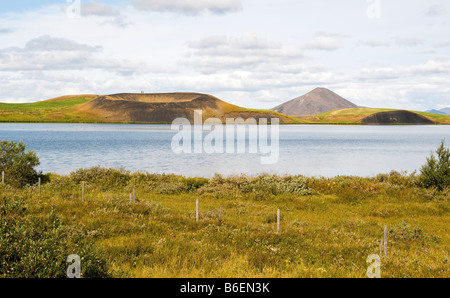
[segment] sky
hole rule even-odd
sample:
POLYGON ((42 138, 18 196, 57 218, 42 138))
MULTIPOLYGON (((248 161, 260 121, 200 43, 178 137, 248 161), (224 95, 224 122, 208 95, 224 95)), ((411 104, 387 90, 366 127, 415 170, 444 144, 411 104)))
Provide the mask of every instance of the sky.
POLYGON ((439 109, 450 106, 450 0, 317 0, 313 1, 293 0, 125 0, 103 1, 71 0, 0 0, 0 102, 20 103, 37 101, 70 94, 110 94, 126 92, 197 92, 211 94, 223 100, 243 107, 269 109, 319 87, 327 88, 360 106, 417 110, 439 109))

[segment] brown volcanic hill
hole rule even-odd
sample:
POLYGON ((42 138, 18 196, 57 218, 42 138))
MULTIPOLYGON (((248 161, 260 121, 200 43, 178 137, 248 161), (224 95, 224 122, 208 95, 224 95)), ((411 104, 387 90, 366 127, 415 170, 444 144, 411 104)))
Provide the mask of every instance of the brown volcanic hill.
POLYGON ((390 111, 377 113, 369 116, 361 120, 362 123, 371 124, 423 124, 421 125, 428 124, 435 124, 434 122, 426 117, 409 111, 401 110, 397 110, 395 111, 390 111))
POLYGON ((241 117, 245 119, 250 118, 279 118, 281 123, 298 123, 297 119, 269 111, 261 111, 242 108, 225 102, 211 95, 196 93, 166 93, 144 94, 125 93, 98 97, 78 107, 78 112, 85 114, 100 121, 111 122, 161 123, 170 123, 177 118, 186 118, 193 123, 194 110, 203 110, 203 120, 213 117, 218 118, 225 122, 226 118, 234 118, 241 117))
POLYGON ((358 107, 356 105, 345 99, 333 92, 325 88, 317 88, 304 95, 287 102, 272 109, 274 111, 288 115, 293 116, 310 115, 314 115, 340 109, 354 108, 358 107))

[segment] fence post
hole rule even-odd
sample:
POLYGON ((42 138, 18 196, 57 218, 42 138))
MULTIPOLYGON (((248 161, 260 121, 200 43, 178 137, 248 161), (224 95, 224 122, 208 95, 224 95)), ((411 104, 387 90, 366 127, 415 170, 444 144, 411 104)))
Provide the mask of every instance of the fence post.
POLYGON ((85 199, 85 183, 86 182, 82 181, 82 200, 84 203, 85 199))
POLYGON ((219 218, 219 223, 223 222, 222 221, 223 211, 223 206, 220 207, 219 218))
POLYGON ((133 189, 133 203, 136 203, 136 196, 135 189, 133 189))
POLYGON ((196 220, 198 223, 199 219, 199 199, 197 199, 196 202, 196 220))
POLYGON ((38 180, 38 184, 39 194, 41 194, 41 177, 39 177, 38 180))
POLYGON ((384 229, 384 253, 387 258, 388 250, 388 233, 387 226, 385 226, 384 229))
POLYGON ((2 184, 6 183, 4 182, 5 178, 5 173, 6 172, 2 171, 2 184))
POLYGON ((278 209, 277 212, 277 233, 281 232, 280 231, 280 209, 278 209))

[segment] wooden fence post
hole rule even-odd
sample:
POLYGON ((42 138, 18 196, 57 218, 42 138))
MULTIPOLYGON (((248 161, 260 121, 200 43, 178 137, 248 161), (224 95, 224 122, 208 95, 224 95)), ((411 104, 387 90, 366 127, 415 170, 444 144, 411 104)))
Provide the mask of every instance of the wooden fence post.
POLYGON ((38 180, 38 184, 39 194, 41 194, 41 179, 39 176, 38 180))
POLYGON ((196 220, 198 223, 199 219, 199 199, 197 199, 196 202, 196 220))
POLYGON ((281 232, 280 231, 280 209, 278 209, 277 212, 277 233, 281 232))
POLYGON ((84 203, 85 199, 85 183, 86 182, 82 181, 82 200, 84 203))
POLYGON ((5 173, 6 172, 2 171, 2 184, 6 183, 5 182, 5 173))
POLYGON ((133 189, 133 203, 136 203, 136 196, 135 189, 133 189))

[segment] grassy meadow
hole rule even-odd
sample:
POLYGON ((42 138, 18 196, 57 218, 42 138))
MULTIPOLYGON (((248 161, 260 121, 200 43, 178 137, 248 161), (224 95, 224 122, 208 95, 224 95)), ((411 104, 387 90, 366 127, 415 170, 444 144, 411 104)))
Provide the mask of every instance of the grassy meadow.
MULTIPOLYGON (((212 277, 216 278, 237 277, 366 277, 367 257, 372 254, 379 254, 384 225, 389 227, 388 257, 382 257, 381 270, 382 277, 449 277, 450 225, 450 191, 419 188, 416 175, 404 175, 394 172, 369 178, 353 177, 313 178, 298 176, 220 177, 209 179, 127 172, 119 169, 92 168, 77 171, 65 176, 50 174, 42 176, 41 195, 37 184, 20 189, 0 183, 0 208, 2 220, 14 219, 10 223, 48 221, 49 216, 62 225, 78 230, 79 242, 91 244, 108 277, 212 277), (277 209, 281 211, 281 231, 277 233, 277 209), (195 206, 199 198, 200 220, 196 221, 195 206), (81 181, 85 181, 85 197, 82 201, 81 181), (129 197, 135 189, 136 201, 129 197)), ((82 256, 81 266, 83 271, 83 251, 76 241, 70 240, 75 245, 69 246, 70 252, 82 256)), ((5 270, 8 264, 1 264, 0 276, 9 276, 14 268, 5 270)), ((57 250, 60 244, 46 241, 44 246, 57 250)), ((27 228, 21 226, 16 234, 21 236, 27 228)), ((43 268, 47 265, 45 260, 35 268, 43 268)), ((43 249, 40 244, 35 250, 43 249)))
POLYGON ((97 96, 94 95, 81 95, 77 96, 67 96, 51 100, 32 103, 10 104, 12 103, 0 103, 0 122, 15 122, 54 123, 64 123, 93 122, 97 122, 96 119, 80 113, 76 110, 76 106, 88 102, 97 96))

